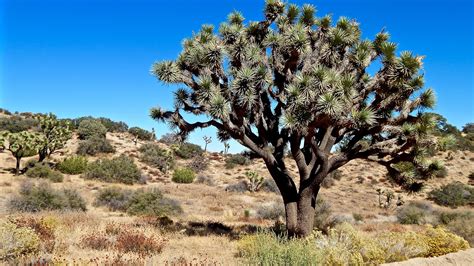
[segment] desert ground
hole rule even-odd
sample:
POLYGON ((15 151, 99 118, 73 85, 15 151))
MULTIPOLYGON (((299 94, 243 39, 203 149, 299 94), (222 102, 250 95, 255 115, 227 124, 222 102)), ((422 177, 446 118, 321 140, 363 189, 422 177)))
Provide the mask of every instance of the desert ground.
MULTIPOLYGON (((59 262, 96 263, 111 263, 120 261, 126 264, 144 260, 152 264, 207 264, 230 265, 243 263, 241 259, 237 257, 236 240, 227 233, 216 230, 204 230, 200 233, 184 229, 172 232, 162 230, 151 222, 144 219, 113 211, 92 204, 99 190, 111 186, 133 189, 157 187, 166 196, 180 203, 183 210, 182 214, 169 217, 176 223, 184 224, 217 222, 236 230, 244 230, 250 226, 269 227, 275 221, 259 218, 256 213, 259 207, 281 201, 278 193, 265 191, 251 192, 236 192, 228 191, 227 186, 245 179, 245 171, 253 170, 266 178, 270 178, 262 161, 254 159, 249 165, 226 169, 223 155, 219 153, 207 153, 203 155, 210 159, 210 167, 199 174, 213 180, 212 184, 178 184, 171 182, 169 174, 165 174, 139 161, 137 149, 146 142, 140 140, 136 145, 128 133, 107 133, 107 138, 117 150, 114 154, 94 156, 87 158, 91 161, 105 157, 113 157, 124 154, 132 158, 147 178, 146 184, 136 185, 127 185, 113 184, 84 179, 77 175, 65 175, 64 182, 52 184, 54 188, 74 188, 87 200, 87 211, 83 213, 42 212, 33 214, 23 214, 41 217, 59 217, 63 224, 70 224, 57 233, 54 251, 50 254, 42 254, 47 259, 59 262), (98 234, 112 225, 136 228, 149 235, 159 235, 164 244, 161 254, 145 257, 133 254, 121 254, 111 250, 94 250, 80 245, 81 239, 88 235, 98 234)), ((412 201, 426 201, 426 192, 408 194, 389 181, 385 168, 371 162, 356 159, 342 168, 342 178, 320 192, 320 197, 330 204, 334 215, 353 224, 361 230, 374 234, 383 231, 393 231, 416 230, 417 225, 400 225, 396 219, 397 205, 386 208, 379 208, 377 189, 391 190, 406 203, 412 201), (354 220, 355 215, 362 218, 354 220)), ((435 178, 426 182, 425 192, 456 180, 468 184, 468 174, 474 171, 474 153, 461 151, 437 153, 437 157, 444 162, 448 172, 446 178, 435 178)), ((13 215, 8 208, 8 200, 18 192, 21 183, 30 178, 23 175, 14 176, 13 171, 16 162, 9 152, 3 150, 0 154, 0 217, 8 217, 13 215)), ((68 156, 74 154, 78 144, 77 136, 67 142, 66 146, 48 160, 55 162, 59 162, 68 156)), ((427 264, 425 265, 441 265, 453 262, 453 258, 427 264)), ((188 161, 180 159, 177 165, 185 165, 188 161)), ((400 265, 420 265, 417 259, 414 263, 400 265)), ((469 207, 461 207, 457 210, 469 210, 469 207)), ((462 254, 473 254, 472 249, 462 254)), ((296 171, 296 166, 290 165, 291 170, 296 171)), ((436 209, 449 209, 437 205, 436 209)), ((23 158, 22 163, 27 162, 29 158, 23 158)), ((170 148, 160 143, 165 149, 170 148)))

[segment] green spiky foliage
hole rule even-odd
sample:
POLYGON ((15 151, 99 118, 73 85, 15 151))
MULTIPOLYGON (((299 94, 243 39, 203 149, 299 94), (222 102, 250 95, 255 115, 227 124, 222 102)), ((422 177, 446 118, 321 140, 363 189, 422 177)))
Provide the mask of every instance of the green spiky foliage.
POLYGON ((69 123, 65 121, 58 120, 55 114, 50 113, 50 114, 39 116, 38 118, 40 125, 40 131, 44 136, 44 141, 38 151, 39 155, 39 161, 42 162, 46 158, 59 149, 63 148, 66 143, 72 136, 72 132, 70 129, 69 123))
POLYGON ((432 89, 423 90, 422 57, 409 52, 397 52, 397 45, 389 40, 389 34, 382 31, 372 40, 361 39, 361 33, 358 22, 342 17, 335 23, 330 16, 315 17, 316 8, 308 4, 300 8, 275 0, 268 0, 265 5, 263 21, 246 22, 240 13, 231 14, 228 21, 221 24, 217 30, 207 24, 198 32, 183 42, 183 49, 176 60, 158 62, 153 65, 151 71, 159 80, 167 84, 178 84, 186 86, 175 93, 175 108, 169 111, 158 107, 151 109, 151 117, 160 122, 166 122, 184 138, 195 129, 213 126, 217 129, 219 140, 223 141, 232 138, 262 158, 281 192, 287 213, 287 228, 290 236, 306 236, 312 231, 314 205, 321 183, 328 174, 356 158, 368 158, 389 166, 399 158, 414 160, 416 153, 413 148, 429 130, 429 118, 422 115, 421 111, 434 105, 435 98, 432 89), (299 179, 292 178, 284 159, 286 147, 298 166, 299 179), (183 113, 195 114, 201 118, 207 116, 207 121, 189 122, 184 118, 183 113), (375 61, 381 62, 381 68, 371 76, 366 69, 375 61), (339 153, 331 153, 332 147, 345 141, 344 149, 339 153))
POLYGON ((0 147, 11 152, 11 154, 15 157, 16 161, 15 175, 19 175, 20 171, 20 164, 21 158, 26 157, 32 156, 36 154, 38 150, 44 142, 44 137, 40 134, 36 132, 23 131, 18 133, 4 132, 0 132, 0 147))

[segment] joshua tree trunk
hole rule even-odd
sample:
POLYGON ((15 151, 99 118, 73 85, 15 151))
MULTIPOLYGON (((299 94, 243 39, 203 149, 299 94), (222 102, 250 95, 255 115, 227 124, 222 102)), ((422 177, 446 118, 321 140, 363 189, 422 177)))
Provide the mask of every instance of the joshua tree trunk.
POLYGON ((315 206, 317 194, 309 188, 307 188, 298 194, 295 201, 285 202, 286 220, 287 230, 289 238, 296 237, 307 237, 311 233, 313 229, 315 210, 315 206))
POLYGON ((48 157, 48 153, 47 149, 40 149, 39 152, 39 157, 38 161, 41 162, 48 157))
POLYGON ((20 163, 21 157, 17 157, 16 160, 16 162, 15 175, 18 176, 20 171, 20 163))

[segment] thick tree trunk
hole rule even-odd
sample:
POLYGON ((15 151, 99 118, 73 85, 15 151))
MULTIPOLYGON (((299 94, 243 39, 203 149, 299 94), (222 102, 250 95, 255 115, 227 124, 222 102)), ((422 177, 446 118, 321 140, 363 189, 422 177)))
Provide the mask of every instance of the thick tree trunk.
POLYGON ((15 175, 18 176, 20 172, 20 160, 22 159, 17 157, 16 160, 16 162, 15 175))
POLYGON ((287 231, 290 238, 297 237, 306 237, 310 235, 313 229, 315 212, 315 206, 316 202, 317 192, 310 188, 307 188, 300 192, 297 201, 288 203, 285 204, 286 216, 287 231))
POLYGON ((40 149, 38 153, 39 153, 39 157, 38 161, 40 162, 44 161, 44 158, 45 160, 48 154, 47 149, 40 149))

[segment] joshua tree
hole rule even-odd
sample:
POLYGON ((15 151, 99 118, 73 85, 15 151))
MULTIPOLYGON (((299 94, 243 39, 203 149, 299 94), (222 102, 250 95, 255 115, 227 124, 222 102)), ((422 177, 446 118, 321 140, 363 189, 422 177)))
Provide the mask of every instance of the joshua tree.
POLYGON ((71 138, 72 134, 68 123, 63 121, 59 121, 54 114, 47 114, 49 115, 39 116, 40 126, 40 131, 44 136, 44 141, 38 151, 39 155, 39 161, 41 162, 47 157, 48 157, 57 150, 62 148, 69 139, 71 138))
POLYGON ((4 149, 10 151, 16 159, 15 175, 19 175, 20 169, 20 164, 21 158, 35 155, 41 146, 45 142, 44 138, 41 134, 34 132, 23 131, 18 133, 2 132, 0 135, 0 146, 4 149))
POLYGON ((205 147, 204 152, 208 151, 207 150, 207 145, 212 142, 212 137, 206 136, 204 136, 203 139, 205 143, 205 147))
POLYGON ((424 144, 421 140, 432 125, 430 117, 421 114, 422 109, 432 107, 435 101, 432 89, 423 90, 422 57, 409 52, 396 53, 396 44, 389 41, 389 34, 383 30, 372 40, 361 40, 361 32, 356 21, 341 17, 336 23, 332 23, 330 15, 319 18, 314 17, 315 9, 312 5, 297 6, 285 4, 278 0, 266 0, 263 21, 244 23, 244 17, 238 12, 230 13, 227 22, 222 23, 217 32, 212 25, 204 25, 201 30, 183 42, 183 50, 175 61, 165 61, 154 63, 151 71, 162 82, 170 84, 183 84, 187 87, 175 91, 175 109, 166 111, 159 107, 151 109, 151 116, 158 121, 165 121, 180 131, 181 139, 197 128, 216 127, 220 141, 233 138, 263 159, 270 174, 278 186, 285 205, 288 236, 306 236, 312 231, 316 200, 321 183, 328 174, 356 158, 370 159, 389 167, 398 162, 408 160, 414 162, 424 144), (292 160, 296 162, 299 174, 298 183, 291 175, 285 160, 285 148, 289 148, 292 160), (182 116, 183 112, 210 117, 207 121, 189 122, 182 116), (373 75, 368 74, 367 67, 374 61, 381 62, 380 69, 373 75), (340 146, 339 153, 330 153, 335 145, 340 146))
POLYGON ((226 155, 227 154, 230 147, 230 144, 227 142, 222 143, 224 144, 224 155, 226 155))

